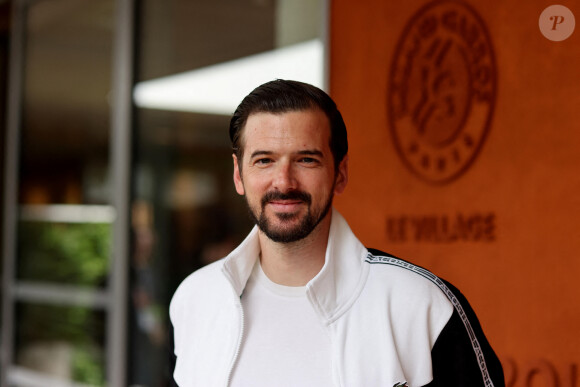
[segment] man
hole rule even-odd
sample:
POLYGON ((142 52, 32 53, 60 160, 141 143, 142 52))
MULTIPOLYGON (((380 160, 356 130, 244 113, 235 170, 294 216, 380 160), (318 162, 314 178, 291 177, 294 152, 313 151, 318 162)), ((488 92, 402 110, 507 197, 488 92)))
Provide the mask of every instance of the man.
POLYGON ((423 269, 379 251, 366 249, 350 230, 345 220, 332 206, 333 195, 343 192, 348 181, 346 128, 336 105, 324 92, 313 86, 293 81, 277 80, 258 87, 243 100, 230 121, 230 135, 233 145, 233 177, 236 191, 246 199, 250 214, 257 224, 240 246, 224 259, 196 271, 182 283, 173 298, 170 311, 174 332, 176 363, 174 378, 179 386, 447 386, 504 386, 502 368, 464 297, 452 286, 423 269))

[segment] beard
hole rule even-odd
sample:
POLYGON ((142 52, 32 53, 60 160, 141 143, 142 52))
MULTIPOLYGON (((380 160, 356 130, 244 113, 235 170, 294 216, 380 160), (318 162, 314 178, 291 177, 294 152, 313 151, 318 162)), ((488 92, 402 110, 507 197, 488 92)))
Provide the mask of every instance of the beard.
POLYGON ((270 239, 275 242, 286 243, 296 242, 308 236, 327 215, 332 205, 333 194, 331 193, 322 207, 317 213, 313 213, 311 195, 302 191, 292 191, 284 193, 274 191, 266 193, 262 198, 260 204, 261 210, 259 214, 250 205, 246 199, 250 216, 261 231, 270 239), (274 213, 273 215, 283 225, 275 226, 265 213, 265 207, 271 200, 299 200, 307 204, 307 212, 302 217, 296 225, 291 223, 300 217, 300 213, 274 213))

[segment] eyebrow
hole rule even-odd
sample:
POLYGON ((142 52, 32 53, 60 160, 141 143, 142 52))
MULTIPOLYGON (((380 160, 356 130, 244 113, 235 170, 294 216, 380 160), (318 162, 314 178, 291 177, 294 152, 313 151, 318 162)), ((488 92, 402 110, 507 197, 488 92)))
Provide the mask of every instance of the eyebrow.
MULTIPOLYGON (((323 153, 319 150, 315 149, 310 149, 312 150, 306 149, 308 150, 303 150, 296 152, 296 154, 301 155, 307 155, 314 156, 323 157, 323 153)), ((267 155, 271 155, 275 152, 263 150, 257 150, 252 153, 250 157, 253 158, 259 156, 267 155)))
POLYGON ((250 158, 253 158, 257 156, 268 155, 270 155, 274 153, 270 151, 261 150, 257 150, 259 151, 255 151, 251 154, 250 158))
POLYGON ((302 155, 309 155, 323 157, 323 153, 320 151, 315 149, 313 150, 304 150, 297 152, 297 154, 302 155))

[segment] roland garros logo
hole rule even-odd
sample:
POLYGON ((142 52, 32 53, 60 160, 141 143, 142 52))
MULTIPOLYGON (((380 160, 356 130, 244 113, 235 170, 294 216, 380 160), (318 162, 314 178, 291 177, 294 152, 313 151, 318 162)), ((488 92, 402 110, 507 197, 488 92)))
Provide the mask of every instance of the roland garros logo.
POLYGON ((397 151, 407 168, 424 181, 435 184, 447 183, 456 179, 464 173, 475 160, 485 141, 492 119, 496 94, 496 65, 490 38, 484 23, 475 10, 465 3, 457 1, 435 1, 425 5, 414 14, 405 27, 395 51, 389 79, 388 106, 390 128, 397 151))

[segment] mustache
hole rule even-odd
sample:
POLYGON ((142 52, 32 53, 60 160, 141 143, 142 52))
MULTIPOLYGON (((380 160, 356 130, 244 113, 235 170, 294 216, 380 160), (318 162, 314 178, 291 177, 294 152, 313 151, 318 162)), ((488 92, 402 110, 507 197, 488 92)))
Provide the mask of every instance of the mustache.
POLYGON ((262 208, 269 202, 275 200, 299 200, 304 202, 310 205, 311 203, 311 195, 306 192, 302 191, 290 191, 285 193, 276 191, 267 192, 262 198, 261 201, 262 208))

